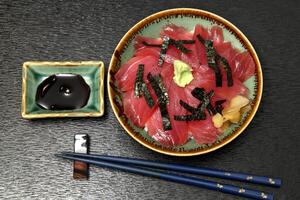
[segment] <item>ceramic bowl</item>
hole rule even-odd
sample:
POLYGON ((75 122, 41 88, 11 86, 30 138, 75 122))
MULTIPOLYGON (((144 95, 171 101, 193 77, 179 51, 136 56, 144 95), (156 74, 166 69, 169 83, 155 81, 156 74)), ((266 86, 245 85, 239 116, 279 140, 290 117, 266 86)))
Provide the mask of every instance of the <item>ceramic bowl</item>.
POLYGON ((81 62, 26 62, 23 64, 22 85, 22 117, 26 119, 42 118, 55 117, 98 117, 104 115, 104 102, 103 98, 104 94, 104 67, 103 62, 97 61, 85 61, 81 62), (56 74, 62 74, 67 73, 78 74, 82 76, 85 81, 89 86, 91 91, 87 104, 83 107, 79 109, 69 110, 51 110, 43 109, 36 104, 36 92, 39 84, 44 80, 51 75, 56 74))
POLYGON ((108 89, 109 99, 115 115, 122 126, 131 137, 144 146, 157 152, 169 155, 180 156, 190 156, 202 154, 210 152, 220 148, 233 140, 243 132, 253 118, 258 108, 262 94, 263 83, 261 67, 258 57, 252 45, 243 33, 231 23, 223 18, 215 14, 206 11, 194 9, 179 8, 159 12, 147 17, 136 24, 126 33, 117 46, 111 59, 108 71, 108 89), (120 66, 133 56, 134 49, 133 46, 133 41, 136 36, 139 35, 155 38, 159 37, 159 33, 162 27, 169 23, 173 23, 176 25, 182 26, 192 31, 195 25, 198 24, 208 28, 214 25, 217 25, 223 29, 224 40, 231 42, 234 47, 241 51, 248 51, 253 58, 256 66, 255 75, 243 83, 248 87, 250 92, 249 97, 251 100, 251 110, 244 114, 242 119, 239 124, 233 124, 221 135, 215 143, 211 144, 198 144, 192 139, 188 141, 185 145, 168 148, 162 146, 156 142, 149 136, 145 130, 137 127, 128 120, 122 112, 122 102, 120 99, 120 95, 116 86, 113 74, 116 73, 120 66))

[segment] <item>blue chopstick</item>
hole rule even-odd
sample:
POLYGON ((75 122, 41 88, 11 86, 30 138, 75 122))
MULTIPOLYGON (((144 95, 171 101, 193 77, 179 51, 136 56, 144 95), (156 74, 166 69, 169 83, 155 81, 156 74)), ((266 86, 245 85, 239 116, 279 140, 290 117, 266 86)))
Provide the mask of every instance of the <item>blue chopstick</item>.
POLYGON ((219 183, 202 179, 195 178, 186 176, 181 176, 169 173, 165 173, 157 171, 142 168, 131 165, 126 165, 118 163, 98 160, 95 160, 91 158, 83 158, 84 156, 81 157, 63 154, 57 155, 56 156, 67 159, 79 161, 98 166, 103 167, 116 169, 129 172, 146 176, 154 177, 166 180, 184 184, 196 186, 208 189, 239 196, 255 199, 262 200, 273 200, 273 195, 271 194, 249 189, 237 187, 232 185, 224 184, 219 183))
POLYGON ((258 184, 275 187, 280 187, 282 183, 281 179, 262 176, 259 176, 242 173, 233 172, 229 171, 225 171, 214 169, 199 167, 195 167, 184 165, 166 163, 155 161, 128 158, 111 156, 104 155, 88 154, 84 154, 68 152, 61 153, 67 155, 79 156, 83 156, 86 158, 91 158, 105 161, 121 163, 126 164, 131 164, 148 167, 152 167, 162 169, 170 170, 179 172, 195 174, 202 175, 219 178, 227 179, 231 180, 235 180, 252 183, 254 184, 258 184))

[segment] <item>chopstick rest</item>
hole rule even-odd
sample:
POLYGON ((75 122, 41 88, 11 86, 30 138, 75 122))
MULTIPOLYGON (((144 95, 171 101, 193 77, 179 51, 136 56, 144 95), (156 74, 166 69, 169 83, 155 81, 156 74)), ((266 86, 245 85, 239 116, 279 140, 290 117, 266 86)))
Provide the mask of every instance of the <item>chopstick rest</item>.
MULTIPOLYGON (((74 137, 74 152, 77 153, 85 154, 89 153, 89 138, 88 134, 75 134, 74 137)), ((89 177, 89 166, 87 163, 78 161, 74 161, 73 168, 73 178, 76 179, 88 179, 89 177)))

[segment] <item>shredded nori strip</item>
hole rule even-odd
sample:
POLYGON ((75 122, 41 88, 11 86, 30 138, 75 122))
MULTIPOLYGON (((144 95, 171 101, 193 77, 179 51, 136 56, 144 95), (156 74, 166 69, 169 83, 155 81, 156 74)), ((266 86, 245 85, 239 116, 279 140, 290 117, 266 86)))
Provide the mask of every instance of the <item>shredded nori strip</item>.
POLYGON ((195 108, 191 106, 182 100, 180 100, 180 105, 188 111, 192 113, 192 114, 196 114, 198 112, 197 108, 195 108))
MULTIPOLYGON (((203 88, 196 88, 191 91, 193 92, 191 92, 194 97, 201 101, 203 101, 205 97, 205 92, 203 88)), ((212 106, 210 102, 206 105, 206 107, 207 109, 210 115, 211 115, 215 114, 215 110, 213 106, 212 106)))
POLYGON ((143 45, 151 47, 156 47, 160 48, 163 46, 159 44, 150 44, 145 41, 141 42, 143 43, 143 45))
POLYGON ((165 94, 162 87, 163 85, 162 80, 160 84, 159 81, 160 78, 153 77, 151 73, 150 72, 147 76, 147 78, 156 95, 158 99, 158 103, 162 118, 163 128, 165 130, 172 130, 172 128, 170 118, 167 109, 167 104, 168 98, 165 94))
POLYGON ((138 70, 137 70, 135 82, 134 93, 136 97, 140 97, 141 96, 143 92, 142 89, 143 89, 142 86, 143 82, 144 66, 143 64, 139 64, 138 66, 138 70))
POLYGON ((215 115, 217 112, 215 108, 213 107, 211 103, 209 103, 206 108, 207 108, 208 111, 211 116, 215 115))
POLYGON ((222 114, 223 108, 222 104, 226 102, 226 100, 218 100, 220 101, 216 101, 215 104, 215 108, 216 112, 222 114))
POLYGON ((163 66, 161 65, 163 65, 167 50, 169 45, 170 39, 169 37, 165 36, 163 38, 162 46, 161 44, 161 49, 158 62, 158 66, 161 67, 163 66))
POLYGON ((209 93, 205 93, 205 92, 204 88, 197 88, 197 87, 192 90, 191 94, 200 101, 200 102, 197 107, 198 108, 195 108, 191 106, 182 100, 179 102, 181 106, 191 113, 191 115, 175 115, 174 118, 175 120, 180 121, 186 121, 201 120, 205 120, 206 118, 205 109, 207 109, 210 115, 211 115, 216 112, 213 106, 211 105, 210 100, 213 95, 214 95, 214 91, 212 89, 209 93))
POLYGON ((200 111, 203 112, 204 112, 208 105, 209 105, 211 97, 214 95, 214 91, 212 89, 209 93, 205 94, 202 100, 201 104, 199 104, 198 108, 200 105, 200 111))
POLYGON ((222 87, 222 76, 220 68, 217 65, 216 60, 216 56, 217 54, 213 46, 213 42, 209 40, 206 40, 204 44, 206 49, 207 61, 210 68, 214 70, 215 74, 216 82, 216 87, 222 87))
POLYGON ((182 42, 186 42, 185 40, 177 41, 173 39, 170 38, 169 40, 169 44, 170 44, 174 45, 177 49, 186 54, 191 52, 191 50, 186 48, 187 47, 183 46, 184 43, 182 42))
POLYGON ((174 115, 174 120, 179 121, 190 121, 201 120, 205 120, 206 118, 206 117, 205 113, 201 113, 198 115, 193 115, 195 114, 189 115, 174 115))
POLYGON ((155 104, 150 92, 146 84, 143 82, 142 85, 143 96, 144 96, 146 102, 151 109, 154 105, 155 104))
POLYGON ((187 44, 194 44, 195 42, 195 40, 177 40, 178 43, 187 44))
POLYGON ((233 86, 233 82, 232 73, 230 66, 227 60, 223 57, 219 55, 216 51, 213 46, 213 42, 210 40, 204 40, 198 33, 197 37, 200 42, 205 46, 207 56, 207 60, 209 67, 213 69, 215 73, 216 81, 216 85, 217 87, 221 87, 222 85, 222 75, 220 70, 218 66, 217 65, 216 61, 220 61, 220 62, 223 66, 226 72, 227 80, 227 85, 228 87, 232 87, 233 86))
POLYGON ((155 78, 159 86, 159 87, 161 90, 163 94, 164 100, 168 105, 169 101, 169 97, 166 89, 163 83, 161 75, 157 75, 155 78))
POLYGON ((232 87, 233 86, 233 82, 232 73, 230 66, 227 60, 223 57, 219 55, 218 56, 217 54, 216 59, 220 61, 221 64, 223 64, 223 66, 226 72, 227 80, 227 85, 228 87, 232 87))
POLYGON ((145 46, 160 47, 161 49, 158 64, 159 67, 163 67, 161 66, 163 65, 167 50, 169 45, 174 45, 177 49, 186 54, 191 52, 191 50, 186 48, 183 44, 193 44, 196 42, 193 40, 175 40, 170 38, 164 35, 162 45, 152 44, 146 43, 148 42, 143 41, 143 43, 145 46))
POLYGON ((144 82, 143 80, 144 70, 144 64, 140 64, 139 63, 138 68, 136 75, 134 90, 134 95, 137 97, 144 96, 146 102, 151 109, 154 105, 154 101, 149 90, 147 86, 144 82))
POLYGON ((192 96, 193 96, 199 100, 202 101, 204 97, 205 93, 205 92, 204 88, 199 88, 198 87, 194 88, 191 92, 192 96))

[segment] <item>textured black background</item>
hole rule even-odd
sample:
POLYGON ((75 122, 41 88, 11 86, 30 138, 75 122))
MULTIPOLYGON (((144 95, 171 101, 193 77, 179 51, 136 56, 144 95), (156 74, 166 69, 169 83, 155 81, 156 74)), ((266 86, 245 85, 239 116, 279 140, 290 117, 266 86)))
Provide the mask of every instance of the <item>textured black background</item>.
POLYGON ((199 199, 204 200, 227 199, 243 199, 228 195, 202 189, 105 169, 91 168, 91 177, 89 181, 73 181, 72 176, 72 163, 55 158, 52 154, 73 149, 73 134, 78 133, 88 133, 92 140, 91 151, 116 155, 172 161, 189 164, 281 177, 284 182, 282 189, 276 189, 246 185, 250 187, 274 192, 277 200, 300 200, 299 187, 300 176, 299 159, 299 113, 300 94, 299 71, 300 7, 299 1, 181 1, 79 1, 0 1, 0 137, 0 199, 177 199, 199 199), (253 44, 256 49, 262 64, 264 75, 264 93, 262 103, 256 116, 244 133, 234 141, 220 150, 206 155, 187 158, 168 157, 148 150, 137 143, 123 131, 113 114, 106 94, 106 113, 104 117, 91 119, 54 119, 27 121, 20 117, 21 91, 21 66, 24 61, 33 60, 59 61, 64 60, 103 60, 107 67, 115 46, 126 31, 137 22, 148 15, 161 10, 176 7, 188 7, 204 9, 222 16, 240 28, 253 44))

